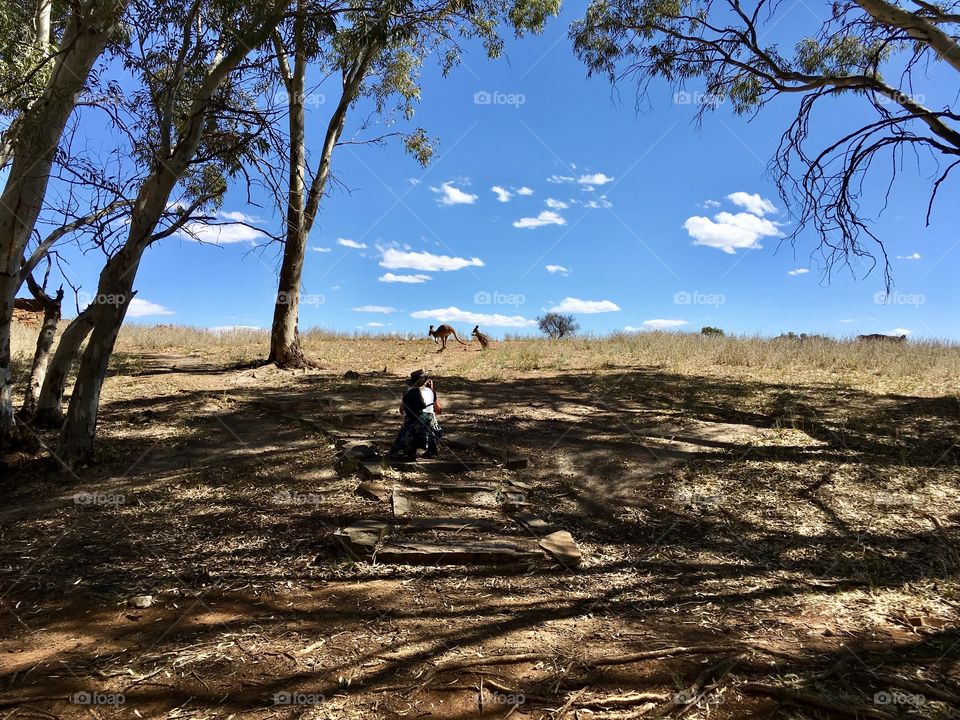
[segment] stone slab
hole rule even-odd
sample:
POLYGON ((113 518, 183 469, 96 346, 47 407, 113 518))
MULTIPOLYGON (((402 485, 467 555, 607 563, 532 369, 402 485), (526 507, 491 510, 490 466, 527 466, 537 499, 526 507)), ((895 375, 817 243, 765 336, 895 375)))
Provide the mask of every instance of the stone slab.
POLYGON ((521 511, 513 514, 513 519, 522 525, 533 534, 539 537, 550 535, 556 531, 556 527, 527 511, 521 511))
POLYGON ((364 481, 359 484, 357 488, 357 493, 367 498, 385 502, 391 499, 392 492, 389 487, 381 483, 370 481, 364 481))
POLYGON ((402 518, 410 514, 410 501, 406 496, 397 490, 393 490, 392 497, 392 507, 394 518, 402 518))
POLYGON ((385 522, 377 520, 359 520, 352 525, 338 530, 333 535, 346 550, 356 557, 366 557, 370 555, 381 540, 386 537, 389 531, 389 525, 385 522))
POLYGON ((418 565, 503 565, 526 561, 542 561, 542 554, 526 550, 515 544, 497 541, 455 543, 398 541, 385 544, 377 552, 377 560, 384 563, 418 565))
POLYGON ((577 544, 570 533, 564 530, 559 530, 548 535, 540 540, 538 544, 542 549, 559 562, 565 565, 576 565, 580 563, 582 559, 582 554, 577 544))

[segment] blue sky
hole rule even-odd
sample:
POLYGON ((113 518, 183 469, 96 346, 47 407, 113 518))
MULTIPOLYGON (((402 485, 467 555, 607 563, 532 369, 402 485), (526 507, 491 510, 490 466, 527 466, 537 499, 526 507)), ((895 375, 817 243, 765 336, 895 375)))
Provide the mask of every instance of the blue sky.
MULTIPOLYGON (((750 122, 723 106, 707 116, 700 131, 692 123, 695 107, 663 84, 653 84, 648 103, 635 110, 633 88, 625 82, 617 94, 602 77, 590 79, 572 53, 566 27, 577 15, 570 9, 539 36, 508 42, 504 58, 491 62, 475 51, 446 79, 427 66, 415 122, 440 140, 432 165, 422 169, 397 146, 342 146, 335 153, 334 171, 341 185, 324 201, 308 244, 300 327, 425 333, 428 325, 446 321, 467 334, 475 323, 491 334, 535 332, 535 317, 554 307, 575 313, 584 331, 599 332, 661 328, 696 331, 708 324, 736 333, 773 335, 788 331, 835 335, 903 331, 915 338, 960 338, 957 210, 948 184, 928 229, 922 224, 932 168, 907 165, 875 230, 887 241, 896 285, 892 302, 882 303, 883 274, 837 270, 827 283, 811 254, 818 243, 813 233, 801 237, 795 249, 779 241, 791 224, 765 171, 796 101, 779 100, 750 122)), ((201 244, 186 238, 169 238, 147 252, 136 285, 139 294, 128 321, 175 323, 211 327, 270 325, 279 257, 276 247, 251 253, 255 233, 239 225, 222 231, 218 244, 201 244)), ((282 221, 263 192, 248 204, 245 188, 229 193, 222 210, 240 214, 276 233, 282 221)), ((315 148, 335 98, 334 89, 319 87, 306 117, 315 148)), ((101 258, 68 253, 73 278, 92 294, 101 258)), ((835 105, 837 118, 869 117, 858 100, 835 105)), ((933 77, 926 92, 949 92, 949 78, 933 77)), ((866 205, 877 202, 884 185, 868 183, 866 205)), ((790 8, 808 23, 810 9, 790 8)))

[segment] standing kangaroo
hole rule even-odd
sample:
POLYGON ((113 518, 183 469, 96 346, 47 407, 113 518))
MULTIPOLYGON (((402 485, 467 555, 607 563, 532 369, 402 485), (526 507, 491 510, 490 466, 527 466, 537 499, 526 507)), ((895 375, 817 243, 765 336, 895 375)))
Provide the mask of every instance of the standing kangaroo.
POLYGON ((490 338, 479 330, 478 324, 472 331, 472 336, 477 338, 481 345, 483 350, 487 349, 490 343, 490 338))
POLYGON ((428 334, 434 339, 435 344, 439 342, 443 345, 438 352, 442 352, 446 347, 447 340, 451 335, 461 344, 465 346, 469 344, 459 338, 455 330, 450 326, 446 324, 442 324, 435 329, 431 324, 428 334))

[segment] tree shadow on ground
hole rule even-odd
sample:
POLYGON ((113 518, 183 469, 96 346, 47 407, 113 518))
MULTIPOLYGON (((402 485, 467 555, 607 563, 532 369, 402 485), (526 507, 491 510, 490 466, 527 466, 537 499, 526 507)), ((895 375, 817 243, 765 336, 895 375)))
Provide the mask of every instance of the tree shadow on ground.
MULTIPOLYGON (((575 534, 587 556, 582 568, 395 567, 353 563, 338 550, 332 531, 359 518, 384 516, 384 506, 354 494, 358 478, 334 473, 332 433, 370 440, 384 451, 396 429, 395 406, 403 384, 394 377, 365 377, 356 383, 314 372, 297 377, 281 388, 256 384, 207 390, 170 387, 163 395, 105 402, 100 462, 68 478, 34 465, 7 479, 8 509, 0 511, 3 649, 19 648, 0 680, 18 698, 44 691, 125 690, 129 705, 147 716, 183 707, 270 713, 273 692, 321 693, 328 703, 365 703, 394 718, 453 695, 434 686, 411 695, 425 667, 451 656, 521 652, 541 654, 544 662, 500 669, 498 678, 528 694, 563 699, 565 690, 678 692, 704 669, 696 657, 600 669, 590 659, 652 648, 703 643, 730 645, 723 658, 745 654, 727 679, 741 709, 764 703, 736 691, 737 683, 798 675, 810 689, 863 704, 886 685, 879 677, 901 672, 958 694, 957 554, 958 412, 956 397, 926 398, 834 391, 816 387, 745 383, 637 370, 611 376, 584 373, 495 383, 440 376, 447 432, 530 456, 531 468, 520 473, 537 514, 575 534), (343 409, 376 410, 373 420, 354 426, 336 425, 343 409), (157 595, 158 605, 140 612, 125 606, 127 598, 141 592, 157 595), (134 685, 111 674, 129 669, 138 677, 159 668, 160 676, 134 685), (277 503, 279 490, 309 498, 295 505, 277 503)), ((450 699, 441 717, 476 716, 450 699)), ((70 717, 71 707, 50 699, 49 708, 70 717)), ((513 716, 539 716, 535 702, 513 716)))

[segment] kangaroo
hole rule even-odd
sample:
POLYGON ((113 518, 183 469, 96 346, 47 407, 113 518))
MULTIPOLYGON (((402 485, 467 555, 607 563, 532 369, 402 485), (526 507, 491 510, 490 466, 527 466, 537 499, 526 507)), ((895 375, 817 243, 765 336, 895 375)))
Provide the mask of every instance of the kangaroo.
POLYGON ((490 342, 490 337, 478 330, 480 326, 476 325, 472 332, 472 336, 477 338, 481 345, 483 350, 487 349, 491 341, 490 342))
POLYGON ((446 347, 447 340, 451 335, 461 344, 465 346, 469 344, 459 338, 455 330, 451 326, 444 324, 440 324, 435 330, 432 324, 427 334, 433 338, 435 343, 441 343, 441 347, 437 352, 442 352, 446 347))

